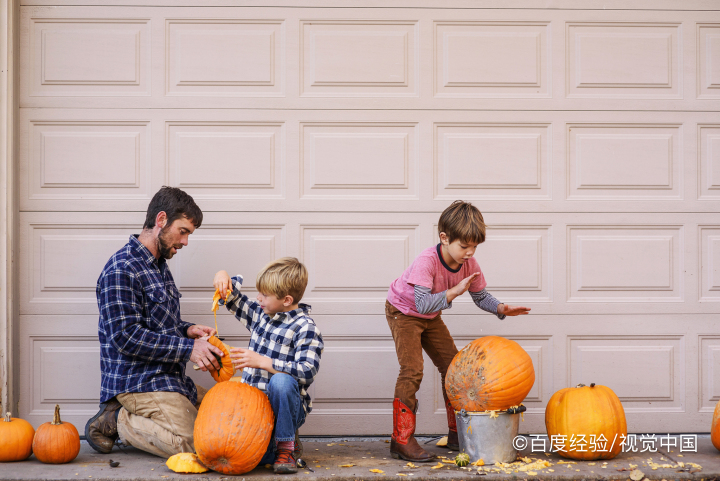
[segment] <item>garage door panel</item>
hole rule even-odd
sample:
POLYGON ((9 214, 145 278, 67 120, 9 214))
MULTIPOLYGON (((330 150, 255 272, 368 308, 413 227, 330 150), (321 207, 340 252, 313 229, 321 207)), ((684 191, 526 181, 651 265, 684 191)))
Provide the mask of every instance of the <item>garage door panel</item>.
POLYGON ((304 123, 300 122, 300 199, 325 199, 352 198, 395 199, 400 198, 419 199, 418 174, 420 169, 418 124, 412 123, 387 124, 370 122, 364 123, 304 123))
POLYGON ((281 20, 219 19, 166 19, 167 79, 167 96, 240 96, 285 97, 285 77, 287 68, 285 64, 285 22, 281 20))
POLYGON ((594 227, 569 226, 568 230, 569 240, 568 260, 570 289, 568 301, 600 301, 606 303, 622 301, 647 302, 680 302, 684 299, 683 265, 683 234, 681 226, 669 227, 642 227, 638 228, 614 226, 594 227))
POLYGON ((488 283, 487 290, 509 302, 524 301, 553 302, 553 287, 551 283, 553 277, 551 256, 552 252, 552 241, 551 226, 509 226, 496 225, 488 227, 486 240, 476 252, 476 258, 488 283))
POLYGON ((140 121, 61 121, 30 121, 27 125, 27 150, 23 149, 22 155, 28 160, 19 171, 26 199, 42 204, 68 200, 73 201, 84 200, 88 203, 99 200, 111 201, 137 199, 148 202, 152 195, 150 140, 150 122, 140 121))
POLYGON ((481 200, 548 200, 552 198, 551 186, 553 157, 551 124, 537 125, 477 123, 435 123, 434 196, 436 200, 453 200, 457 198, 481 200))
POLYGON ((594 383, 611 387, 623 403, 626 412, 666 412, 670 411, 683 412, 685 408, 685 336, 669 336, 661 337, 649 335, 627 336, 614 336, 582 337, 568 336, 570 362, 570 385, 594 383))
POLYGON ((699 244, 701 269, 700 278, 700 302, 720 302, 720 226, 700 226, 700 246, 699 244))
POLYGON ((451 97, 477 98, 486 97, 551 97, 551 81, 550 22, 440 22, 434 22, 435 38, 435 96, 440 98, 451 97))
POLYGON ((265 199, 281 199, 285 196, 286 168, 285 161, 286 151, 285 124, 281 122, 270 123, 260 122, 176 122, 170 121, 166 123, 167 139, 168 178, 169 184, 192 192, 198 202, 206 198, 232 200, 265 199))
POLYGON ((21 236, 22 241, 21 254, 23 269, 27 274, 23 281, 24 288, 20 289, 20 314, 41 313, 97 313, 97 307, 95 290, 98 276, 111 255, 124 245, 131 234, 141 230, 133 225, 102 224, 94 226, 56 223, 26 225, 21 236))
POLYGON ((699 335, 699 367, 700 377, 699 375, 700 388, 698 392, 699 398, 700 412, 710 413, 714 412, 715 407, 720 400, 720 336, 713 334, 699 335))
POLYGON ((683 200, 683 167, 685 163, 682 142, 683 138, 681 125, 652 124, 648 125, 594 125, 568 124, 568 199, 596 199, 619 200, 645 198, 654 199, 671 198, 683 200))
POLYGON ((572 97, 595 97, 604 96, 637 98, 642 97, 659 98, 663 97, 682 98, 682 59, 680 45, 680 23, 661 25, 654 22, 631 24, 595 23, 567 23, 567 69, 568 75, 567 96, 572 97))
POLYGON ((301 97, 323 96, 336 97, 382 97, 419 96, 419 71, 420 49, 419 28, 417 21, 409 20, 399 22, 391 20, 300 20, 300 53, 301 97))
POLYGON ((720 98, 720 63, 720 23, 699 23, 697 26, 697 94, 699 98, 706 99, 720 98))
POLYGON ((28 19, 28 34, 21 37, 28 43, 20 46, 29 56, 24 72, 30 82, 27 86, 29 96, 151 96, 150 81, 151 43, 150 18, 119 19, 110 17, 102 18, 42 18, 34 17, 28 19))
POLYGON ((720 200, 720 125, 699 125, 698 139, 699 143, 698 153, 699 175, 698 183, 699 189, 699 198, 702 200, 715 201, 720 200))

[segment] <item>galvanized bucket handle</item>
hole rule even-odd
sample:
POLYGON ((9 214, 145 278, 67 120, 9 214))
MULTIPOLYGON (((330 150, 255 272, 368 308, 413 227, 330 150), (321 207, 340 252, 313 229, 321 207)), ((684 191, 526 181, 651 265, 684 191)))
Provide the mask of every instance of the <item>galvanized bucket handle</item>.
MULTIPOLYGON (((503 413, 512 414, 518 414, 526 411, 527 410, 526 406, 522 405, 514 407, 508 409, 504 411, 500 411, 503 413)), ((469 415, 464 408, 459 411, 461 417, 460 418, 465 424, 469 424, 470 413, 469 415)))

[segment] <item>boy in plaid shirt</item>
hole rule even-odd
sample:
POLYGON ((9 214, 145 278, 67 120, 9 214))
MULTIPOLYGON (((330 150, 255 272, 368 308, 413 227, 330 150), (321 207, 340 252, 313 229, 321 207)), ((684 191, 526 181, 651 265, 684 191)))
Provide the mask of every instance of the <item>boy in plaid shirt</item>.
POLYGON ((257 276, 256 287, 258 291, 256 303, 240 292, 243 276, 230 277, 226 271, 219 271, 215 276, 213 284, 220 292, 231 291, 224 304, 251 333, 248 349, 234 348, 230 350, 230 356, 236 368, 243 369, 242 381, 263 391, 267 394, 275 416, 274 435, 260 464, 273 464, 274 473, 297 473, 296 461, 302 449, 296 431, 304 422, 307 414, 313 409, 307 390, 317 374, 324 345, 320 332, 309 314, 311 306, 299 303, 307 286, 308 274, 305 266, 295 258, 286 257, 274 261, 263 268, 257 276))

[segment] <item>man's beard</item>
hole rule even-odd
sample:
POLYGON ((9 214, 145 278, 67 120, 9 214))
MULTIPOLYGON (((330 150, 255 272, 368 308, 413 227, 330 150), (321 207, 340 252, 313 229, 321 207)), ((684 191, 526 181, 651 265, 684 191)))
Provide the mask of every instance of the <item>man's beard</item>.
POLYGON ((179 250, 183 246, 179 245, 174 245, 167 240, 169 234, 168 227, 164 227, 166 228, 162 228, 157 239, 157 244, 159 253, 161 258, 167 259, 171 259, 174 255, 172 248, 174 247, 179 250))

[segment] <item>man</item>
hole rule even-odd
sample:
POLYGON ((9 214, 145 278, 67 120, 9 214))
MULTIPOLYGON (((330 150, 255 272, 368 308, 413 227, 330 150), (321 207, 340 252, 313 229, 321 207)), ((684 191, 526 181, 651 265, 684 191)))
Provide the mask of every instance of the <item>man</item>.
POLYGON ((194 452, 193 431, 198 407, 206 391, 185 375, 185 365, 189 360, 199 365, 203 371, 220 368, 214 354, 222 357, 222 351, 200 338, 214 334, 214 329, 181 321, 179 301, 180 295, 166 262, 188 243, 188 237, 201 225, 203 214, 190 195, 177 188, 162 187, 151 200, 141 235, 131 235, 129 242, 111 257, 99 277, 96 292, 99 309, 99 338, 101 346, 101 410, 85 425, 85 435, 90 446, 100 453, 110 453, 116 440, 162 457, 168 457, 181 452, 194 452))

